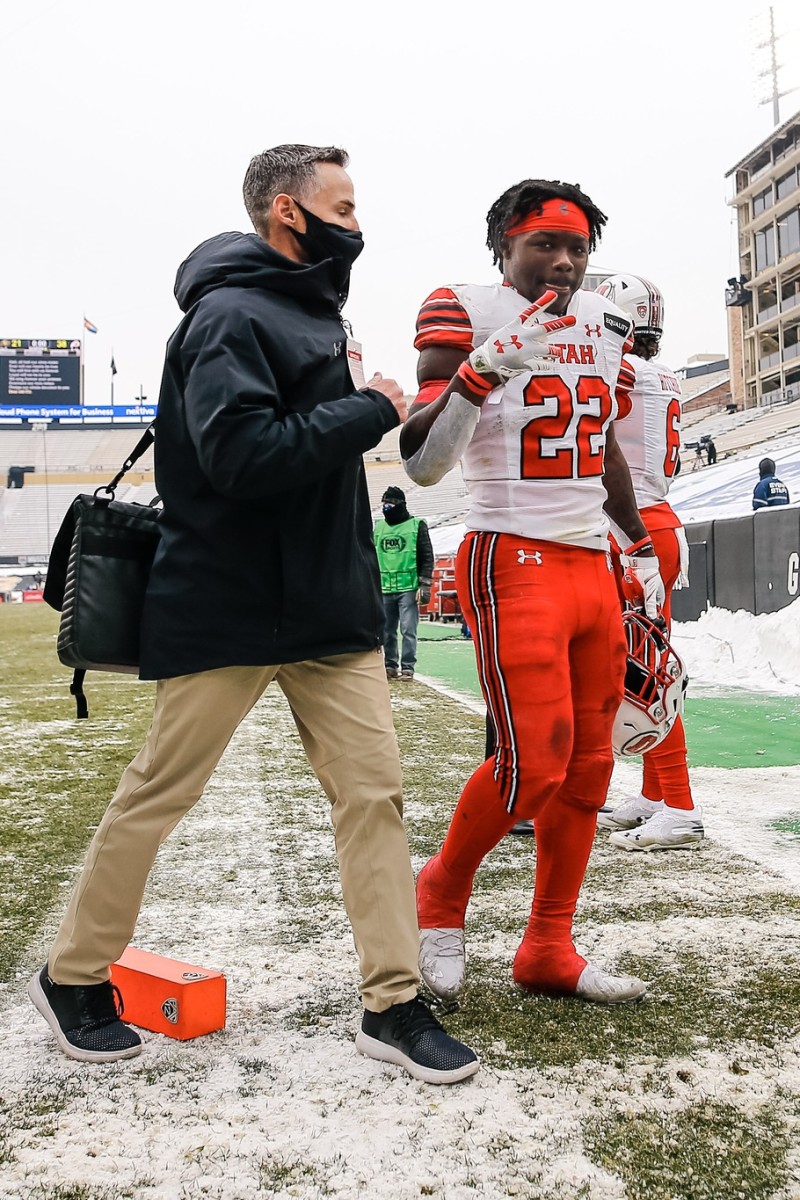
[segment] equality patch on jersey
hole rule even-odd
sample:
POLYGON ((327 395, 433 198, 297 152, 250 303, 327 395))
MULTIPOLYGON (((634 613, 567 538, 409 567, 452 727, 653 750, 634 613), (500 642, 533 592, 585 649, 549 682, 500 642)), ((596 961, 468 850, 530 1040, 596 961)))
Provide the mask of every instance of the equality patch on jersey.
POLYGON ((631 326, 631 322, 625 318, 619 317, 614 314, 606 312, 604 315, 604 322, 606 329, 616 334, 624 339, 628 336, 631 326))

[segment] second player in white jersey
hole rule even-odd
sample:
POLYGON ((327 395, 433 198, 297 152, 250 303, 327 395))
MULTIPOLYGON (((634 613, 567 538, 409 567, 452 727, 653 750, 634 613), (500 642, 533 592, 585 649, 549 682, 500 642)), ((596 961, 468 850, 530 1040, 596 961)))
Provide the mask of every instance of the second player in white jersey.
POLYGON ((681 430, 681 394, 680 383, 672 370, 658 361, 632 356, 625 359, 625 366, 630 370, 631 408, 629 415, 616 424, 617 440, 628 463, 637 503, 640 510, 665 502, 678 464, 681 430))

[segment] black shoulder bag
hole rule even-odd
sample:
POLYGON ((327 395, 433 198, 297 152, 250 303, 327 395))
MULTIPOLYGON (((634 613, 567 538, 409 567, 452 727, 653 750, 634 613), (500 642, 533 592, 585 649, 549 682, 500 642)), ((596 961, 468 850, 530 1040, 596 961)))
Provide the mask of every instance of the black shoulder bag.
POLYGON ((130 673, 138 673, 140 626, 148 577, 160 536, 158 499, 147 505, 117 501, 114 494, 121 479, 154 441, 154 429, 151 424, 113 480, 90 495, 77 495, 66 514, 53 543, 44 590, 44 600, 61 614, 56 650, 61 663, 75 669, 70 690, 76 699, 78 718, 88 718, 88 707, 83 690, 86 669, 130 673))

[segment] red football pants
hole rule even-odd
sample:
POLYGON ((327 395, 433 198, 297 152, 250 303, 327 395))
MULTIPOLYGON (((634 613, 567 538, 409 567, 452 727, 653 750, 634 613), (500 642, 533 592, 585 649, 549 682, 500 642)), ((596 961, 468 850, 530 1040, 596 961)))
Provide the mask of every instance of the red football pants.
POLYGON ((594 837, 597 811, 604 802, 612 768, 611 730, 622 697, 625 651, 617 592, 606 553, 502 534, 469 533, 461 546, 455 570, 460 606, 473 636, 481 685, 495 736, 495 753, 474 772, 461 795, 434 870, 436 890, 446 890, 451 901, 432 917, 435 924, 461 926, 476 869, 518 819, 534 818, 537 859, 534 900, 526 938, 541 946, 571 950, 571 921, 594 837))
MULTIPOLYGON (((694 807, 689 780, 684 724, 679 714, 666 738, 643 756, 643 774, 642 793, 646 798, 656 801, 663 799, 668 807, 690 809, 694 807)), ((673 586, 680 572, 680 554, 679 545, 674 528, 649 529, 648 513, 645 509, 640 515, 651 536, 666 590, 666 598, 663 611, 669 633, 671 629, 671 598, 673 586)))

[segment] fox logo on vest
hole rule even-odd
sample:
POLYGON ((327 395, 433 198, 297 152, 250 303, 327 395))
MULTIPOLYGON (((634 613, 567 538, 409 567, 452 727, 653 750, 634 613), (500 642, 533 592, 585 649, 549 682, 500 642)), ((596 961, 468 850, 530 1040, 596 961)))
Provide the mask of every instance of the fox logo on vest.
POLYGON ((395 535, 391 536, 384 536, 381 540, 381 549, 385 552, 398 552, 404 550, 407 544, 407 539, 402 535, 395 535))
POLYGON ((538 565, 542 565, 543 560, 542 555, 539 551, 529 553, 520 548, 517 552, 519 565, 523 565, 527 561, 534 561, 538 565))

